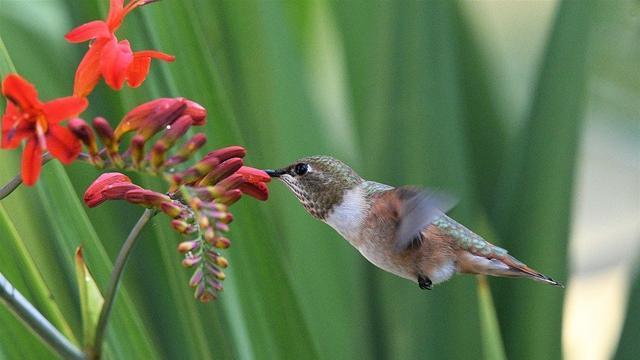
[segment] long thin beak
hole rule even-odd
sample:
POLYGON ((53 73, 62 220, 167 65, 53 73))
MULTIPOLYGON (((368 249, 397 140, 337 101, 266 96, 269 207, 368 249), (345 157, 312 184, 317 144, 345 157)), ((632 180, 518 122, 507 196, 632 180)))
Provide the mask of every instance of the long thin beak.
POLYGON ((271 177, 279 177, 286 172, 283 170, 277 170, 265 169, 264 171, 271 177))

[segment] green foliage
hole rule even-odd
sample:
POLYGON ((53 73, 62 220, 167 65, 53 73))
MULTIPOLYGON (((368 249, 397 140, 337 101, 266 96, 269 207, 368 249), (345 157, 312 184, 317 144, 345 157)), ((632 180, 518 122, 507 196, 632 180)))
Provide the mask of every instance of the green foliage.
MULTIPOLYGON (((260 168, 278 167, 309 154, 332 154, 352 164, 363 176, 396 185, 408 183, 451 189, 463 200, 452 215, 540 270, 559 279, 566 279, 566 251, 574 170, 585 97, 590 36, 595 11, 593 2, 562 1, 558 6, 522 123, 513 132, 501 102, 474 28, 459 3, 440 1, 282 1, 162 1, 133 11, 118 34, 130 40, 134 50, 157 49, 177 56, 175 64, 155 62, 144 86, 115 93, 101 83, 90 97, 91 106, 82 117, 105 116, 114 126, 130 107, 158 96, 184 96, 208 108, 207 149, 238 143, 248 148, 247 164, 260 168)), ((418 291, 417 286, 374 268, 328 227, 307 216, 281 184, 273 183, 267 204, 245 199, 233 208, 232 247, 225 253, 230 263, 224 292, 214 304, 197 304, 188 285, 189 272, 180 266, 181 257, 175 249, 181 238, 170 231, 165 220, 155 217, 143 232, 126 270, 107 331, 107 357, 117 359, 158 358, 280 359, 429 358, 465 359, 476 358, 560 358, 562 290, 527 281, 493 280, 495 307, 487 284, 470 277, 458 277, 428 293, 418 291)), ((74 340, 83 339, 80 301, 73 260, 74 248, 84 246, 86 264, 103 292, 116 254, 140 211, 128 204, 109 203, 88 211, 79 198, 99 172, 81 163, 65 168, 55 161, 46 166, 36 188, 20 188, 0 204, 0 271, 64 333, 74 340)), ((0 76, 15 69, 36 85, 44 100, 71 94, 73 74, 87 46, 66 43, 62 35, 76 25, 106 16, 107 0, 41 2, 5 2, 0 9, 0 76)), ((0 306, 0 358, 47 358, 53 355, 6 310, 0 306)), ((6 183, 19 169, 19 151, 0 151, 0 183, 6 183)), ((143 177, 134 182, 162 191, 162 183, 143 177)))

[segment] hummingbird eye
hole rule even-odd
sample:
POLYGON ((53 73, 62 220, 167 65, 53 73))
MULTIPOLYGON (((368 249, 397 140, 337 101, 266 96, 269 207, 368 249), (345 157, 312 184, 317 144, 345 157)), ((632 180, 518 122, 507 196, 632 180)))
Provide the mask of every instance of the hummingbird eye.
POLYGON ((301 176, 307 173, 308 171, 308 164, 304 163, 299 163, 295 165, 294 170, 294 171, 296 175, 301 176))

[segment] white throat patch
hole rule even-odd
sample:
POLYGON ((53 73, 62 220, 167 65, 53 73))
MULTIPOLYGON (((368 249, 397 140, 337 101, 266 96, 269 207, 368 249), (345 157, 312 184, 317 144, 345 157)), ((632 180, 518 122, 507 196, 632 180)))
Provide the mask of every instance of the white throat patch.
POLYGON ((366 201, 364 197, 364 193, 360 185, 345 192, 344 196, 341 203, 333 208, 332 211, 326 219, 325 222, 333 228, 352 244, 357 240, 361 226, 366 214, 366 201))

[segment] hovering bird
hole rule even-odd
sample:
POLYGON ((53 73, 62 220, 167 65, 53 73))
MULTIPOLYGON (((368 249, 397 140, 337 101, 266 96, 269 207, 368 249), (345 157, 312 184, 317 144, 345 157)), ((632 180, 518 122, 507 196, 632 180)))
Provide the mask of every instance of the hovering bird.
POLYGON ((312 156, 300 159, 288 166, 274 170, 264 170, 272 177, 280 179, 296 196, 308 213, 331 226, 366 258, 377 267, 418 284, 421 289, 432 289, 433 285, 444 282, 457 273, 478 274, 507 277, 522 277, 562 287, 560 283, 534 270, 508 254, 506 250, 490 243, 444 214, 452 208, 455 202, 451 197, 440 193, 407 186, 395 188, 391 186, 363 179, 350 167, 341 161, 328 156, 312 156))

